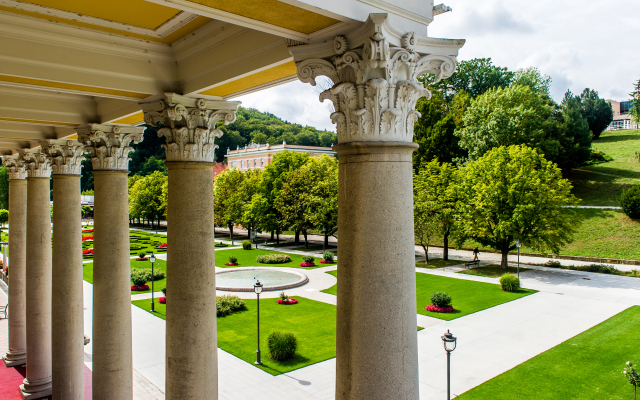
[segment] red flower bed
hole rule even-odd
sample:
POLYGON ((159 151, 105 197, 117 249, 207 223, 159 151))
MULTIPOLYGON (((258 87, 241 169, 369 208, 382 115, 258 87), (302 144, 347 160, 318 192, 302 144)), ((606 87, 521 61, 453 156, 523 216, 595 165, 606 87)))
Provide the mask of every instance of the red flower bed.
POLYGON ((145 284, 145 285, 138 286, 134 285, 131 286, 131 291, 142 291, 149 290, 149 286, 145 284))
POLYGON ((82 241, 92 240, 95 238, 92 236, 83 236, 82 239, 82 241))
POLYGON ((335 262, 333 261, 329 261, 322 259, 324 260, 320 260, 320 263, 326 264, 330 264, 335 262))
POLYGON ((159 246, 157 247, 160 249, 166 249, 167 247, 167 243, 164 243, 159 246))
POLYGON ((312 263, 304 262, 299 265, 302 267, 314 267, 315 265, 315 263, 311 262, 312 263))
POLYGON ((148 261, 148 258, 136 258, 135 261, 148 261))
POLYGON ((82 230, 82 233, 90 233, 94 232, 94 229, 86 229, 82 230))
POLYGON ((162 304, 166 304, 166 297, 160 297, 158 300, 159 303, 162 304))
POLYGON ((83 250, 82 254, 84 255, 88 255, 93 256, 93 249, 85 249, 87 250, 83 250))
POLYGON ((296 299, 291 298, 284 301, 282 299, 278 299, 277 302, 277 304, 291 305, 299 303, 298 302, 298 300, 296 299))
POLYGON ((455 311, 453 310, 455 309, 451 306, 439 307, 433 305, 429 305, 425 307, 426 310, 431 312, 448 313, 455 311))
POLYGON ((225 263, 226 266, 236 266, 240 264, 237 263, 225 263))

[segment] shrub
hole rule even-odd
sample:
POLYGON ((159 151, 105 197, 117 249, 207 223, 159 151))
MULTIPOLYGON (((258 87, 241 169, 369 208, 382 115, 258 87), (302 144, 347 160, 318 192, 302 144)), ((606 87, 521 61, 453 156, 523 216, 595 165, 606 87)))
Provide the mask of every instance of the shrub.
POLYGON ((159 269, 153 271, 153 277, 151 274, 151 269, 143 268, 135 268, 131 270, 132 282, 134 275, 140 275, 145 277, 146 282, 153 281, 157 281, 165 278, 166 275, 165 272, 159 269))
POLYGON ((450 295, 449 295, 445 292, 434 292, 431 296, 430 300, 431 300, 432 305, 436 306, 437 307, 443 307, 450 306, 452 301, 452 299, 450 295))
POLYGON ((278 264, 291 262, 291 257, 285 254, 265 254, 267 255, 262 255, 257 257, 257 262, 265 264, 278 264))
POLYGON ((132 274, 131 279, 132 282, 134 286, 142 286, 146 284, 149 281, 146 275, 142 274, 132 274))
POLYGON ((323 260, 327 262, 333 262, 334 258, 334 254, 333 253, 329 251, 325 251, 323 254, 323 260))
POLYGON ((607 274, 619 275, 623 273, 614 267, 609 265, 597 264, 591 264, 584 266, 585 265, 579 266, 570 266, 569 269, 587 272, 591 272, 607 274))
POLYGON ((640 185, 636 185, 627 190, 623 190, 618 200, 619 203, 622 209, 629 217, 634 218, 640 218, 640 185))
POLYGON ((250 250, 252 249, 252 245, 251 241, 246 240, 242 242, 242 246, 244 250, 250 250))
POLYGON ((217 296, 216 301, 217 317, 222 317, 230 314, 237 311, 245 309, 245 302, 237 296, 229 295, 225 295, 223 296, 217 296))
POLYGON ((545 263, 544 266, 554 268, 561 268, 561 263, 558 261, 550 260, 545 263))
POLYGON ((281 300, 285 301, 288 300, 288 295, 286 295, 284 291, 282 291, 279 296, 281 300))
POLYGON ((295 334, 287 332, 274 331, 269 334, 267 341, 269 350, 269 357, 274 360, 279 361, 285 361, 293 358, 297 349, 297 338, 295 334))
POLYGON ((166 286, 161 289, 161 290, 164 296, 166 296, 166 286))
POLYGON ((234 256, 230 256, 228 259, 229 263, 235 264, 236 263, 237 263, 238 258, 234 256))
POLYGON ((307 263, 313 263, 315 259, 314 257, 310 256, 304 256, 302 257, 304 262, 307 263))
POLYGON ((146 252, 142 252, 138 253, 139 258, 141 259, 145 259, 145 258, 147 254, 146 252))
POLYGON ((520 282, 518 277, 514 275, 509 273, 504 273, 500 279, 500 281, 501 287, 503 291, 512 292, 514 292, 518 290, 520 286, 520 282))

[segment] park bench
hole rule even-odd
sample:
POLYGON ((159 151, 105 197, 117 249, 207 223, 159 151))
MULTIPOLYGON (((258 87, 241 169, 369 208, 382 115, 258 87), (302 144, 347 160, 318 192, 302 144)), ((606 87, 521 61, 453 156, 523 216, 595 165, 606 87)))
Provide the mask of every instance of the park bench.
POLYGON ((473 266, 479 267, 479 260, 473 260, 475 261, 470 261, 465 263, 465 268, 469 269, 472 265, 473 266))

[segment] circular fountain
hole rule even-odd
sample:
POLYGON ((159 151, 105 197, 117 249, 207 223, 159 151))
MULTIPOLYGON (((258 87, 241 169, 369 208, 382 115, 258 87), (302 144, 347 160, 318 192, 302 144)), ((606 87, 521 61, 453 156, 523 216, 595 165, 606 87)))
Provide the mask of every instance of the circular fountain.
POLYGON ((226 269, 216 273, 216 290, 231 291, 250 292, 254 291, 254 284, 258 279, 263 285, 263 291, 271 291, 288 289, 300 286, 308 282, 308 276, 302 272, 286 270, 286 271, 274 268, 266 268, 253 267, 249 268, 238 268, 226 269))

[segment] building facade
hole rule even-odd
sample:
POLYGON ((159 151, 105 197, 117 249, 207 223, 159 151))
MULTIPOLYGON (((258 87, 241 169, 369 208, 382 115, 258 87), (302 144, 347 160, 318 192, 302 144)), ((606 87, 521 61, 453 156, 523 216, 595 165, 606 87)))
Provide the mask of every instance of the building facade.
POLYGON ((632 107, 632 100, 620 102, 612 100, 606 100, 611 106, 613 110, 614 114, 613 120, 606 130, 610 131, 611 130, 634 129, 638 129, 639 126, 637 121, 635 121, 629 111, 632 107))
POLYGON ((235 150, 227 149, 227 163, 229 168, 236 168, 240 170, 255 169, 263 169, 269 164, 277 153, 284 151, 290 151, 307 154, 313 157, 325 154, 334 158, 336 153, 329 147, 305 146, 299 145, 290 145, 284 142, 279 145, 260 144, 252 143, 242 148, 239 147, 235 150))

